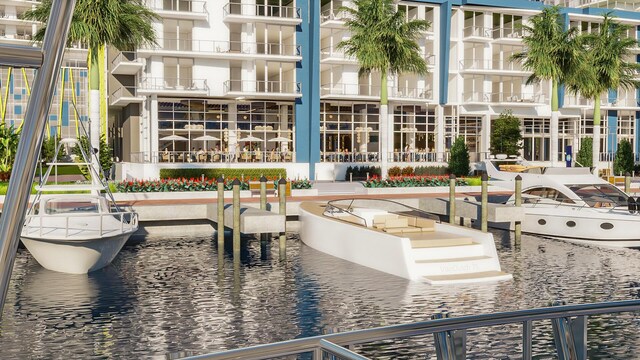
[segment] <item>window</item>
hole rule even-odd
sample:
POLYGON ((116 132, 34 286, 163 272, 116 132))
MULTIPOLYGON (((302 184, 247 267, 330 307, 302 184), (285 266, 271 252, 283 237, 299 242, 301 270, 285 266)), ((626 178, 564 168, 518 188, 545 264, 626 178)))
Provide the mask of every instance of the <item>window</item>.
POLYGON ((568 186, 579 198, 592 207, 604 207, 627 206, 627 202, 628 196, 611 184, 582 184, 578 185, 570 185, 568 186))
POLYGON ((541 199, 546 199, 561 203, 570 204, 575 203, 571 199, 557 190, 552 188, 544 187, 535 188, 524 191, 523 194, 528 195, 523 198, 523 203, 537 203, 541 199))

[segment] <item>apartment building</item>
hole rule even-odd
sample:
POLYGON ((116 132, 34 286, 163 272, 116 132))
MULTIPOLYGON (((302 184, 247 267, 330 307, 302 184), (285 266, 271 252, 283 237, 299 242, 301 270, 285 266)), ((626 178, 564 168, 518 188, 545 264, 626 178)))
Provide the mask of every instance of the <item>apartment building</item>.
MULTIPOLYGON (((156 45, 122 53, 110 49, 107 61, 110 75, 108 84, 109 131, 120 160, 119 177, 156 178, 161 168, 188 167, 286 167, 289 175, 319 179, 340 179, 349 165, 379 165, 385 156, 392 166, 444 164, 453 140, 463 135, 471 153, 472 161, 482 161, 489 153, 491 124, 502 112, 510 110, 520 119, 524 139, 523 158, 543 164, 561 163, 568 145, 578 150, 582 138, 593 135, 592 104, 589 100, 560 91, 561 114, 557 125, 551 123, 551 83, 526 84, 531 74, 509 60, 512 54, 523 50, 521 27, 546 4, 538 1, 425 0, 399 1, 396 6, 410 19, 425 19, 432 24, 417 41, 430 72, 426 75, 400 74, 389 77, 389 123, 379 123, 380 75, 360 75, 358 62, 338 50, 338 43, 349 36, 342 7, 352 4, 347 0, 147 0, 148 5, 162 17, 154 25, 159 39, 156 45)), ((631 141, 636 154, 640 153, 638 130, 639 92, 614 89, 600 99, 603 114, 600 161, 605 168, 621 138, 631 141)), ((640 17, 634 2, 570 0, 560 2, 566 24, 586 32, 597 29, 601 14, 612 9, 619 20, 634 26, 629 36, 637 39, 640 30, 640 17)))
MULTIPOLYGON (((49 114, 49 121, 47 129, 50 135, 58 135, 62 137, 76 137, 79 132, 80 122, 88 120, 88 104, 87 95, 88 91, 87 50, 79 44, 74 44, 66 52, 58 83, 49 114)), ((27 104, 35 74, 35 70, 9 67, 0 67, 0 116, 2 123, 18 128, 23 121, 27 104)), ((34 22, 22 19, 22 14, 39 3, 35 1, 19 0, 0 0, 0 43, 29 46, 33 44, 33 36, 39 26, 34 22)))

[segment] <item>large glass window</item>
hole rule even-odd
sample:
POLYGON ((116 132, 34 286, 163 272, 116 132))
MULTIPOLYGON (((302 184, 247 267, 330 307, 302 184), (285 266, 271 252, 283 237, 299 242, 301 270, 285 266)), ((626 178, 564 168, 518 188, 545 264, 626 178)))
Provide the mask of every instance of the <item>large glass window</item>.
POLYGON ((523 125, 523 151, 525 159, 531 161, 549 161, 550 157, 550 119, 536 118, 525 118, 522 123, 523 125))
POLYGON ((378 161, 379 143, 379 109, 377 104, 345 102, 326 102, 321 104, 321 126, 320 130, 321 138, 321 157, 323 161, 337 162, 342 161, 378 161))
POLYGON ((426 106, 416 105, 397 105, 394 109, 394 152, 423 153, 430 153, 435 152, 435 148, 436 136, 435 138, 436 122, 434 110, 429 111, 426 106))

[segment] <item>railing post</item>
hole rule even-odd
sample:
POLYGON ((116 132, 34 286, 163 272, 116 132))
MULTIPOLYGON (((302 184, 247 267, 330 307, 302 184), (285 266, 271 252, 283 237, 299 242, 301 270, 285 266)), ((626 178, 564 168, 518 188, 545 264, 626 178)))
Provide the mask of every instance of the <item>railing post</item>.
MULTIPOLYGON (((515 204, 516 208, 521 206, 522 198, 522 178, 519 174, 515 178, 515 204)), ((522 226, 520 221, 516 221, 514 225, 515 235, 515 241, 517 242, 521 240, 521 228, 522 226)))
MULTIPOLYGON (((556 318, 551 320, 553 329, 554 342, 559 360, 585 360, 587 353, 587 343, 586 339, 587 331, 586 324, 587 326, 586 316, 580 316, 574 319, 568 317, 556 318)), ((550 305, 555 306, 560 306, 565 305, 565 302, 556 300, 550 305)))
POLYGON ((221 251, 224 249, 224 207, 225 203, 224 196, 224 178, 220 176, 217 180, 217 232, 218 250, 221 251))
POLYGON ((234 258, 239 257, 240 251, 240 186, 241 182, 237 178, 232 182, 233 190, 233 250, 233 254, 234 258))
POLYGON ((481 177, 481 232, 488 232, 488 176, 486 172, 484 172, 481 177))
MULTIPOLYGON (((466 359, 466 330, 456 330, 454 331, 445 331, 433 333, 434 337, 437 359, 440 360, 462 360, 466 359)), ((431 316, 433 320, 448 318, 450 314, 446 313, 438 313, 431 316)))
POLYGON ((532 321, 523 321, 523 347, 522 360, 532 360, 532 321))
POLYGON ((449 178, 449 223, 451 224, 455 224, 455 194, 456 176, 452 173, 449 178))
POLYGON ((286 258, 286 186, 287 182, 285 178, 281 178, 278 182, 279 207, 279 214, 285 216, 285 227, 284 231, 279 233, 279 251, 280 259, 282 260, 286 258))
POLYGON ((626 172, 625 177, 625 182, 624 189, 625 193, 629 194, 630 193, 631 185, 631 174, 628 172, 626 172))

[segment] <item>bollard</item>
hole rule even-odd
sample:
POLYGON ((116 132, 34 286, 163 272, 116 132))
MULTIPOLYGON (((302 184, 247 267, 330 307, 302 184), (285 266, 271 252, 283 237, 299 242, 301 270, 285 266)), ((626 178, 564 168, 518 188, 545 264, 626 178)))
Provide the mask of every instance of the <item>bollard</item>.
POLYGON ((225 203, 224 198, 224 179, 221 177, 217 179, 217 229, 218 235, 217 233, 218 245, 219 251, 224 248, 224 207, 225 203))
POLYGON ((233 189, 233 252, 234 260, 240 253, 240 186, 241 182, 236 178, 232 183, 233 189))
MULTIPOLYGON (((515 205, 516 207, 520 207, 522 202, 522 178, 519 174, 515 178, 515 205)), ((514 226, 515 234, 515 241, 517 242, 521 240, 521 228, 522 226, 520 221, 516 221, 514 226)))
POLYGON ((628 194, 630 193, 631 185, 631 175, 628 171, 625 175, 625 181, 624 188, 624 192, 628 194))
POLYGON ((455 224, 455 194, 456 176, 452 173, 449 178, 449 223, 451 224, 455 224))
POLYGON ((369 181, 369 172, 366 172, 366 180, 369 181))
POLYGON ((481 232, 488 232, 488 177, 486 172, 484 172, 481 177, 481 232))
POLYGON ((352 180, 352 174, 350 171, 349 176, 349 181, 351 184, 352 180))
MULTIPOLYGON (((566 317, 551 319, 555 346, 559 360, 580 360, 587 359, 587 321, 586 316, 579 316, 574 318, 566 317)), ((566 305, 564 301, 557 300, 551 303, 551 306, 559 306, 566 305)))
MULTIPOLYGON (((462 360, 466 359, 466 330, 457 330, 453 331, 433 332, 435 342, 436 354, 438 360, 462 360)), ((431 316, 432 321, 445 318, 449 318, 449 314, 445 312, 446 313, 438 313, 431 316)))
POLYGON ((279 214, 285 216, 285 227, 284 231, 280 233, 279 238, 279 246, 280 258, 281 260, 286 258, 286 187, 287 181, 282 177, 278 182, 279 207, 279 214))

